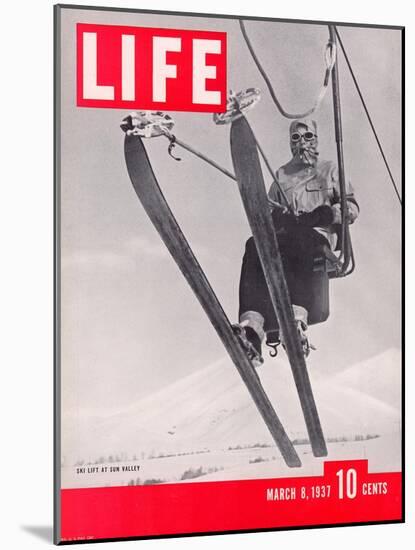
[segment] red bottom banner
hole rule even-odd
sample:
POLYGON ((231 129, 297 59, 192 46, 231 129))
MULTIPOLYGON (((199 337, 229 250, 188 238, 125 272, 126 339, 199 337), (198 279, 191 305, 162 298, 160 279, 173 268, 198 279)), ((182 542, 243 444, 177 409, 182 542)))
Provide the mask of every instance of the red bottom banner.
POLYGON ((402 473, 368 473, 368 460, 324 462, 324 476, 208 482, 198 482, 141 486, 128 486, 104 488, 61 489, 61 542, 101 539, 127 538, 200 533, 270 529, 324 525, 393 521, 402 521, 402 473))

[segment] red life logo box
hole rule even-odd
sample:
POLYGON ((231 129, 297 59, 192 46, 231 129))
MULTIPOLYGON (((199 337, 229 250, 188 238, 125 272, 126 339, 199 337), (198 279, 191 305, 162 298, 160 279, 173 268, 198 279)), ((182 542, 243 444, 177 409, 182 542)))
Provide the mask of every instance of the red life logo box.
POLYGON ((226 108, 227 86, 226 71, 227 50, 226 33, 206 31, 88 24, 77 23, 77 106, 83 107, 210 112, 224 112, 226 108))

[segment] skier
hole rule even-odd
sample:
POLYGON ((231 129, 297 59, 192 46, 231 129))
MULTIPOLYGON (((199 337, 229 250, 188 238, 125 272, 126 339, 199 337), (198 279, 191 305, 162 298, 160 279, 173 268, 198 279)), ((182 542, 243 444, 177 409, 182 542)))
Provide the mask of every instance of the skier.
MULTIPOLYGON (((306 334, 309 322, 309 312, 315 309, 315 304, 319 299, 319 294, 312 282, 314 262, 317 251, 325 245, 334 252, 337 244, 337 231, 341 222, 340 191, 337 167, 334 162, 319 159, 317 127, 315 120, 302 119, 291 122, 289 130, 292 159, 276 171, 276 179, 271 186, 268 197, 272 210, 272 217, 279 245, 284 271, 303 350, 307 357, 311 347, 306 334), (290 208, 284 205, 283 198, 279 186, 285 196, 290 208)), ((262 343, 267 332, 278 330, 278 324, 269 295, 267 286, 254 241, 252 236, 247 242, 242 266, 239 293, 239 324, 237 330, 247 349, 249 356, 255 367, 262 363, 262 343)), ((346 187, 347 221, 352 224, 358 216, 359 207, 355 199, 352 186, 349 182, 346 187)), ((328 304, 321 307, 327 311, 320 311, 318 319, 310 319, 311 323, 324 321, 328 316, 328 304)))

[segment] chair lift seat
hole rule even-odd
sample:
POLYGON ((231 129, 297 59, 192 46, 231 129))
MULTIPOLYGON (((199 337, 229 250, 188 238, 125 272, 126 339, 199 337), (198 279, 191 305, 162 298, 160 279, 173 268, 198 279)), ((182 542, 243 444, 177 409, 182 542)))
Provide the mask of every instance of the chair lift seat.
POLYGON ((330 248, 329 246, 324 244, 318 247, 314 260, 314 264, 313 271, 315 272, 324 271, 328 273, 329 278, 337 277, 336 276, 341 266, 341 262, 334 252, 330 248))

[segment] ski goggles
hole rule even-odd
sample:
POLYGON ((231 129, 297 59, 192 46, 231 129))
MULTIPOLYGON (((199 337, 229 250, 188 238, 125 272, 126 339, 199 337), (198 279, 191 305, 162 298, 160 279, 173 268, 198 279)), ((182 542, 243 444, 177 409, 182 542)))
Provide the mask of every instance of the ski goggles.
POLYGON ((303 133, 303 134, 299 132, 293 132, 290 137, 291 141, 291 142, 295 143, 299 142, 303 137, 305 141, 312 141, 315 137, 316 139, 317 135, 310 131, 307 131, 303 133))

